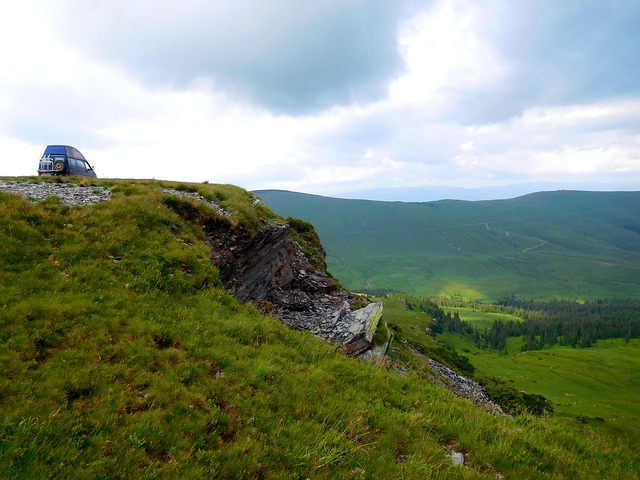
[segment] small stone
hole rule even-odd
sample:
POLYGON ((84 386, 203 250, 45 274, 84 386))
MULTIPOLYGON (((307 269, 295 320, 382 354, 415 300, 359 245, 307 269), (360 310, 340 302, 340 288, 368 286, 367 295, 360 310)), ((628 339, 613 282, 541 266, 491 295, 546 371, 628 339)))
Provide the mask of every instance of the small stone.
POLYGON ((453 451, 451 455, 452 461, 454 466, 464 466, 465 464, 465 458, 463 453, 459 452, 453 451))

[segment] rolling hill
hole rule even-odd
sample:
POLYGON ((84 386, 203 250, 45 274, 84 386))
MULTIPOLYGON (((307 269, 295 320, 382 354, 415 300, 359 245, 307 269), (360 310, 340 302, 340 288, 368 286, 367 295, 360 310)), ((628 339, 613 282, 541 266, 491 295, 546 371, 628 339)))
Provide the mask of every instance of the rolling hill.
POLYGON ((436 385, 421 370, 400 372, 386 364, 366 363, 340 354, 334 347, 310 333, 292 330, 250 305, 241 304, 226 290, 219 271, 212 265, 212 248, 206 232, 209 225, 241 226, 254 236, 262 227, 285 223, 246 192, 233 186, 118 180, 71 179, 55 182, 81 186, 89 193, 108 191, 108 198, 89 204, 65 204, 58 195, 39 200, 14 193, 0 193, 0 477, 10 479, 43 478, 85 479, 244 478, 529 478, 637 478, 640 462, 635 445, 626 444, 587 425, 575 430, 558 420, 524 414, 513 417, 492 415, 436 385), (191 192, 219 205, 229 216, 200 200, 177 197, 173 190, 191 192), (465 459, 465 466, 455 466, 451 457, 454 450, 465 459))
POLYGON ((315 226, 326 249, 329 269, 351 290, 397 290, 419 295, 460 296, 469 300, 493 301, 509 295, 527 298, 640 298, 640 192, 594 192, 572 191, 541 192, 507 200, 475 201, 446 200, 422 203, 385 202, 339 199, 282 191, 255 191, 277 214, 305 219, 315 226))

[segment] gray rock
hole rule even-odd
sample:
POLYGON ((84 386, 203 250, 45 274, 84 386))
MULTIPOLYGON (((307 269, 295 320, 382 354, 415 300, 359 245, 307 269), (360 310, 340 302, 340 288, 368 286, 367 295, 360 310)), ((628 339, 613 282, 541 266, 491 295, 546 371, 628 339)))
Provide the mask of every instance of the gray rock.
POLYGON ((458 452, 454 450, 454 451, 451 452, 451 458, 454 466, 464 466, 465 464, 465 457, 463 453, 459 452, 458 452))
POLYGON ((73 206, 93 204, 111 199, 111 191, 102 187, 74 185, 63 183, 39 182, 28 182, 4 181, 0 180, 0 191, 15 193, 23 195, 29 199, 35 201, 41 201, 48 197, 55 196, 59 198, 62 203, 73 206))
POLYGON ((360 297, 342 289, 336 281, 329 276, 321 263, 308 258, 303 254, 299 245, 289 237, 289 224, 267 225, 253 236, 239 228, 233 230, 226 227, 207 232, 212 252, 212 261, 218 268, 229 290, 242 302, 255 304, 261 307, 272 304, 275 316, 291 328, 308 331, 340 347, 348 354, 358 355, 370 349, 373 336, 382 312, 382 304, 369 304, 360 309, 353 309, 357 303, 367 303, 360 297))
POLYGON ((427 357, 419 352, 404 338, 400 336, 400 341, 407 345, 415 356, 422 358, 427 364, 432 375, 430 375, 432 383, 443 386, 458 396, 471 400, 478 406, 491 413, 497 415, 505 415, 501 407, 493 401, 485 391, 480 384, 458 373, 433 359, 427 357))
POLYGON ((468 378, 461 375, 449 368, 430 358, 426 358, 429 367, 437 376, 444 386, 460 397, 466 398, 472 401, 477 405, 492 413, 500 415, 505 415, 501 407, 491 400, 480 384, 468 378))

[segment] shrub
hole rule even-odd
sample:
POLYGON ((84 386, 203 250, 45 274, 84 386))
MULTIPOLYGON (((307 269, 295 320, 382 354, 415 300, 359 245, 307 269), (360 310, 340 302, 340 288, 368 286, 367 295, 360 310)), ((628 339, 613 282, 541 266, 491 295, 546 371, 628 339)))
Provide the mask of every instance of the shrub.
POLYGON ((553 412, 553 407, 550 401, 544 396, 535 394, 529 394, 519 390, 513 385, 504 379, 493 376, 479 376, 475 378, 482 386, 490 397, 503 408, 506 413, 513 415, 517 415, 525 412, 537 415, 541 415, 553 412))

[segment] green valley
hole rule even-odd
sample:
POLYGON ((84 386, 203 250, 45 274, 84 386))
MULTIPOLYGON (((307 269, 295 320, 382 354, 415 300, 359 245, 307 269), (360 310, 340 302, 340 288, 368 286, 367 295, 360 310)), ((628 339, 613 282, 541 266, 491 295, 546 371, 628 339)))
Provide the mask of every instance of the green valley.
MULTIPOLYGON (((589 348, 577 348, 556 346, 530 351, 521 351, 523 340, 519 338, 508 338, 506 352, 475 346, 472 336, 448 332, 433 335, 429 332, 434 325, 433 319, 418 308, 421 300, 411 296, 391 294, 378 299, 384 303, 386 320, 399 335, 418 345, 426 345, 437 354, 434 345, 438 341, 455 348, 457 353, 467 356, 474 368, 473 377, 489 375, 498 377, 527 393, 543 395, 551 401, 554 409, 553 417, 570 428, 588 431, 595 428, 623 441, 633 443, 640 441, 640 339, 636 338, 628 341, 621 339, 600 340, 589 348)), ((472 308, 447 307, 445 311, 458 313, 461 320, 481 329, 488 327, 495 321, 521 320, 514 316, 503 313, 493 313, 472 308)))

